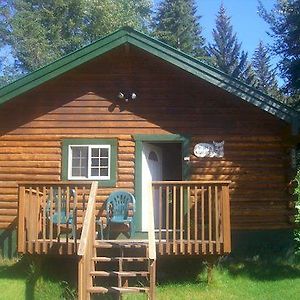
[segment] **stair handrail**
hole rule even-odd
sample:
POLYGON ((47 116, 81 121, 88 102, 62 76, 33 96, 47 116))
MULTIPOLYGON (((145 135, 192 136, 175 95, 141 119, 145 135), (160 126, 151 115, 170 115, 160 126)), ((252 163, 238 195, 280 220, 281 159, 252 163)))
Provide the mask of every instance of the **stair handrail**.
POLYGON ((89 299, 90 295, 88 289, 92 285, 90 281, 91 279, 90 275, 91 269, 91 262, 93 255, 93 248, 95 240, 96 231, 95 224, 95 207, 96 197, 98 186, 98 182, 93 180, 91 187, 85 217, 84 219, 82 232, 77 253, 79 257, 78 270, 78 300, 84 300, 89 299))

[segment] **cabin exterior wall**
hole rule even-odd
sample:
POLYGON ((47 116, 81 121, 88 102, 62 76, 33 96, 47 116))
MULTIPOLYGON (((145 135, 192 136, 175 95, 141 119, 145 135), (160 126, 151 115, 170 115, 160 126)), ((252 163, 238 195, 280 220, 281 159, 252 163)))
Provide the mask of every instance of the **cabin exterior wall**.
POLYGON ((18 202, 17 183, 21 181, 60 181, 64 172, 62 151, 64 139, 115 139, 117 147, 116 168, 116 182, 111 186, 102 187, 101 194, 97 199, 97 208, 101 211, 103 202, 114 189, 124 189, 135 193, 135 135, 140 134, 162 135, 175 134, 190 136, 189 159, 190 180, 232 180, 230 196, 231 204, 231 222, 233 230, 262 230, 291 228, 290 218, 293 214, 287 187, 290 177, 290 150, 289 137, 291 133, 290 125, 228 93, 188 74, 142 51, 125 45, 114 50, 6 103, 0 107, 0 229, 6 229, 16 221, 18 202), (199 142, 225 141, 223 158, 196 158, 193 154, 193 147, 199 142), (129 94, 133 92, 137 94, 137 99, 126 102, 117 100, 117 94, 122 91, 129 94))

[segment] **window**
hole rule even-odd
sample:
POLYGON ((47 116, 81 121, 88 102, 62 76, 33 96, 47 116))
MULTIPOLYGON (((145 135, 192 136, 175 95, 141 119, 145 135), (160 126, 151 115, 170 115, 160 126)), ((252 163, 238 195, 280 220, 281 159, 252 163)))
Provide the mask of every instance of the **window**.
POLYGON ((101 140, 63 140, 63 157, 62 161, 63 165, 63 179, 72 180, 97 180, 101 181, 101 185, 112 186, 116 183, 116 149, 117 145, 116 140, 108 139, 101 140))
POLYGON ((110 153, 110 145, 69 145, 69 154, 68 177, 70 179, 109 179, 109 171, 110 165, 109 161, 110 153))

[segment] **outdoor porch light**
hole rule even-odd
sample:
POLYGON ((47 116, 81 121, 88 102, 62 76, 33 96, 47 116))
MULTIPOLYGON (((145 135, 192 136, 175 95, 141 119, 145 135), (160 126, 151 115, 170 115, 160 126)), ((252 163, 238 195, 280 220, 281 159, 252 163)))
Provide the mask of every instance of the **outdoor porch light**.
POLYGON ((129 96, 125 94, 126 93, 120 91, 118 95, 118 98, 121 100, 125 100, 125 102, 128 102, 130 100, 135 100, 137 97, 136 93, 132 92, 130 96, 129 94, 129 96))

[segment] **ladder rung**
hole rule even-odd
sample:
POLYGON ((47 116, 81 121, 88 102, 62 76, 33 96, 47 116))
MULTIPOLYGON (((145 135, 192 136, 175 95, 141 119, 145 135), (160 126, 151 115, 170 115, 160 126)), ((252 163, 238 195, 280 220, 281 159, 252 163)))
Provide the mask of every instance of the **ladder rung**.
POLYGON ((96 262, 104 262, 119 261, 134 262, 143 262, 149 259, 146 257, 95 257, 91 259, 96 262))
POLYGON ((90 287, 92 288, 88 288, 88 292, 91 293, 97 293, 101 294, 99 293, 103 294, 108 293, 109 289, 104 287, 90 287))
POLYGON ((143 248, 148 247, 148 244, 144 242, 111 242, 99 241, 95 241, 94 246, 96 248, 143 248))
POLYGON ((103 271, 93 271, 89 273, 91 274, 89 275, 94 276, 105 277, 114 276, 118 276, 131 277, 142 276, 144 277, 149 275, 149 272, 143 271, 109 271, 111 272, 103 271))
POLYGON ((109 288, 110 289, 108 290, 113 292, 113 291, 121 293, 133 293, 148 292, 149 290, 149 288, 145 287, 113 287, 109 288))

